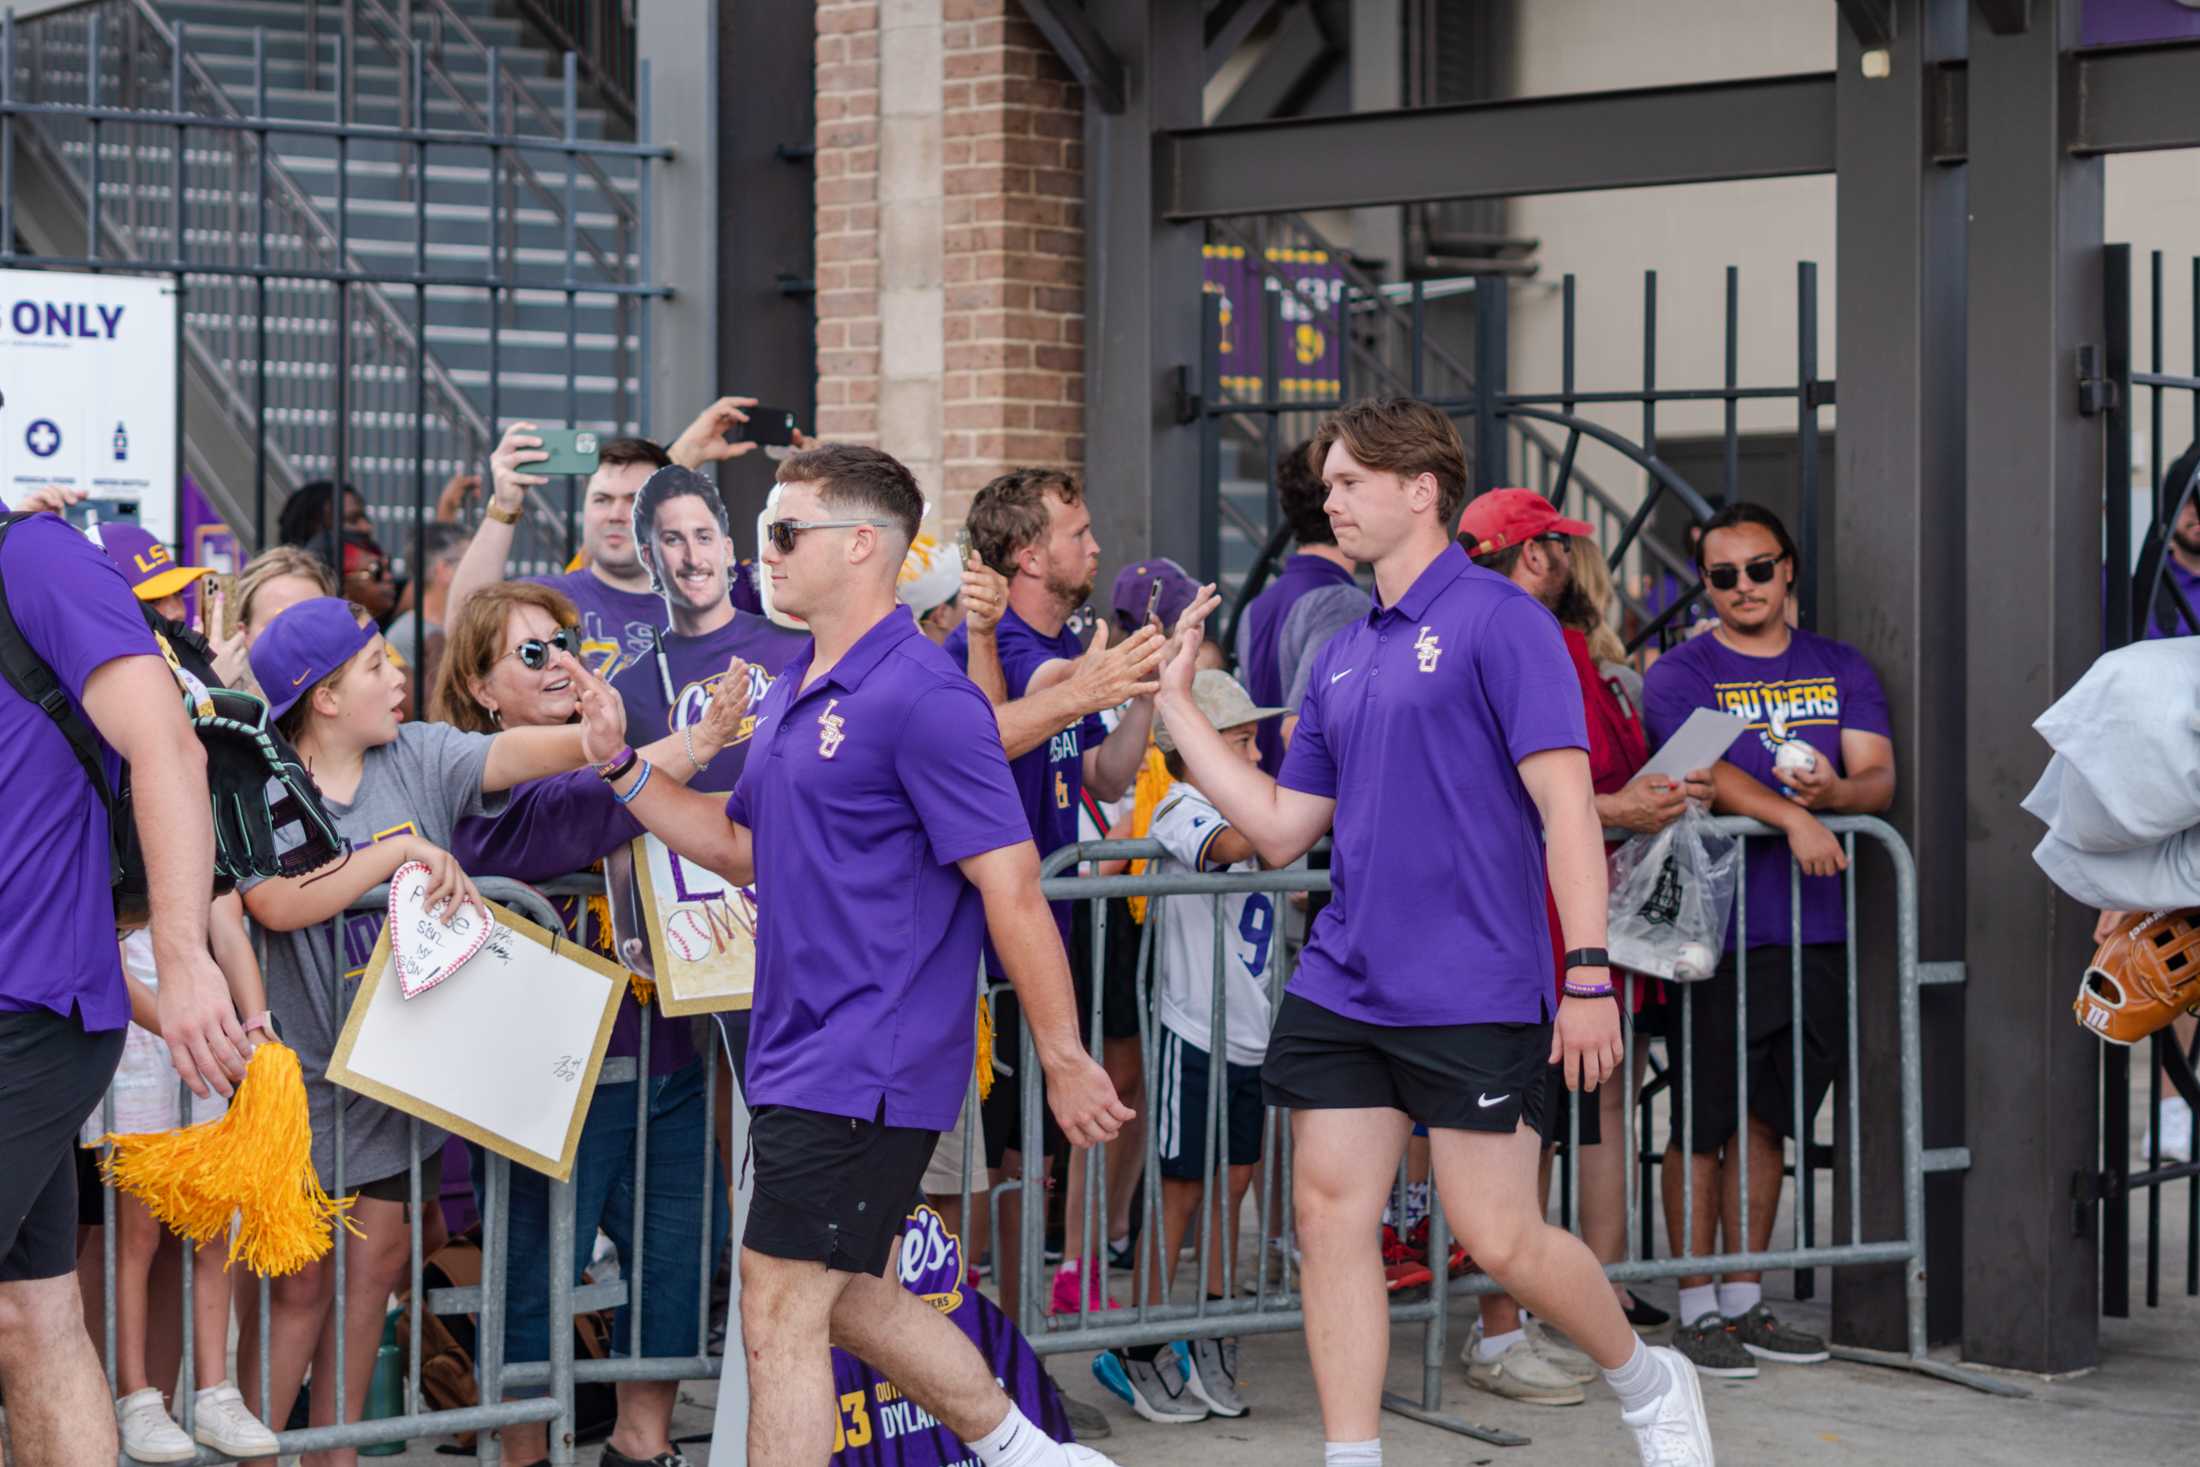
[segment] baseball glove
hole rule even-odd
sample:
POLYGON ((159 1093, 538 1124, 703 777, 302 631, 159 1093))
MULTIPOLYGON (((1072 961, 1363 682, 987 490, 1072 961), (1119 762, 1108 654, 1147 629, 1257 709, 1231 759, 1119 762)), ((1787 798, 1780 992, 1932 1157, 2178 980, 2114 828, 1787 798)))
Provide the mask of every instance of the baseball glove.
POLYGON ((2167 1026, 2184 1011, 2200 1012, 2200 908, 2149 914, 2102 942, 2085 974, 2073 1008, 2078 1022, 2106 1041, 2127 1047, 2167 1026))

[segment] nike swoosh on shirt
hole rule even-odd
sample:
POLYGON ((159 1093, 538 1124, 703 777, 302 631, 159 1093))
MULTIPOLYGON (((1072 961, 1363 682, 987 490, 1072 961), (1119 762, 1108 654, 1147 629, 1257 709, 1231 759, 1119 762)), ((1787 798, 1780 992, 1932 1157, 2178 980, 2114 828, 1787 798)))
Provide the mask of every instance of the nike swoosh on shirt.
POLYGON ((1329 681, 1332 685, 1343 678, 1349 675, 1357 669, 1349 668, 1332 675, 1329 681))

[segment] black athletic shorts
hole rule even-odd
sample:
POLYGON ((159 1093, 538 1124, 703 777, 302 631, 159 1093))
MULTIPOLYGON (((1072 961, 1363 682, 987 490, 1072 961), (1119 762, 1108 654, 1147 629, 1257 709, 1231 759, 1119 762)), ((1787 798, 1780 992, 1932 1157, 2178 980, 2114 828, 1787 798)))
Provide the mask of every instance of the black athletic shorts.
MULTIPOLYGON (((1712 1154, 1739 1130, 1739 1089, 1737 1075, 1738 986, 1736 957, 1730 951, 1709 980, 1668 987, 1670 1034, 1676 1063, 1671 1086, 1678 1117, 1684 1101, 1693 1123, 1688 1143, 1696 1154, 1712 1154), (1684 1080, 1691 1056, 1694 1063, 1692 1082, 1684 1080), (1685 991, 1687 1020, 1681 1019, 1685 991)), ((1795 1132, 1794 991, 1792 949, 1783 945, 1748 949, 1747 996, 1749 1111, 1785 1138, 1795 1132)), ((1804 1124, 1807 1128, 1846 1059, 1846 947, 1838 943, 1802 947, 1802 1091, 1804 1124)), ((1677 1144, 1683 1133, 1678 1118, 1671 1132, 1677 1144)))
MULTIPOLYGON (((1209 1099, 1213 1068, 1212 1056, 1165 1026, 1157 1025, 1154 1128, 1161 1173, 1165 1180, 1198 1183, 1208 1175, 1207 1134, 1209 1099)), ((1253 1166, 1261 1160, 1266 1116, 1258 1064, 1224 1064, 1227 1105, 1226 1124, 1216 1101, 1217 1119, 1229 1167, 1253 1166)))
POLYGON ((74 1269, 79 1221, 79 1129, 105 1097, 122 1054, 125 1029, 87 1033, 76 1020, 45 1009, 0 1012, 0 1283, 64 1277, 74 1269))
POLYGON ((742 1246, 776 1258, 820 1262, 836 1272, 882 1275, 910 1208, 921 1199, 921 1181, 940 1133, 769 1104, 754 1111, 749 1135, 754 1167, 754 1190, 742 1246))
POLYGON ((1262 1071, 1265 1103, 1297 1109, 1390 1108, 1432 1128, 1510 1133, 1523 1123, 1547 1137, 1551 1027, 1548 1023, 1494 1023, 1433 1026, 1381 1026, 1342 1016, 1294 994, 1287 994, 1278 1010, 1262 1071))

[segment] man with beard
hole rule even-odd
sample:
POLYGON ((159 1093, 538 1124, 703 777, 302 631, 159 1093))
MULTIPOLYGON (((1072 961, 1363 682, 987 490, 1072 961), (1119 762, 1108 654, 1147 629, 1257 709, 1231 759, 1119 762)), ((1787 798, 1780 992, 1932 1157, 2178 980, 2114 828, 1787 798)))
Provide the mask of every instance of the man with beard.
MULTIPOLYGON (((1639 716, 1605 679, 1590 653, 1586 629, 1597 624, 1597 609, 1573 574, 1575 541, 1589 542, 1591 526, 1565 516, 1531 489, 1507 488, 1487 492, 1469 503, 1459 523, 1460 541, 1476 564, 1509 578, 1555 614, 1582 690, 1597 818, 1604 827, 1654 834, 1679 818, 1692 798, 1707 806, 1712 798, 1712 771, 1697 770, 1681 781, 1661 774, 1638 774, 1648 754, 1639 716)), ((1480 1323, 1462 1352, 1472 1386, 1535 1404, 1575 1404, 1583 1399, 1581 1384, 1596 1378, 1594 1362, 1555 1341, 1505 1293, 1483 1296, 1480 1323)), ((1636 1083, 1622 1075, 1598 1090, 1595 1103, 1580 1106, 1581 1230, 1602 1263, 1619 1262, 1625 1251, 1624 1110, 1636 1083), (1614 1126, 1607 1149, 1603 1127, 1614 1126)), ((1631 1324, 1642 1333, 1668 1322, 1668 1315, 1622 1288, 1615 1290, 1631 1324)), ((1547 1198, 1557 1142, 1571 1131, 1561 1118, 1544 1149, 1539 1185, 1547 1198)), ((1553 1066, 1548 1086, 1549 1115, 1563 1117, 1568 1099, 1562 1071, 1553 1066)), ((1557 914, 1545 893, 1555 952, 1561 952, 1557 914)), ((1645 996, 1639 987, 1633 1001, 1639 1013, 1645 996)), ((1638 1067, 1647 1053, 1638 1043, 1638 1067)))
MULTIPOLYGON (((706 408, 667 449, 639 436, 604 439, 582 503, 582 565, 562 573, 524 578, 557 589, 573 601, 581 616, 578 660, 607 681, 653 650, 653 632, 665 625, 665 606, 633 533, 635 499, 645 479, 672 463, 690 469, 747 454, 755 443, 727 441, 725 433, 746 419, 742 409, 755 404, 751 398, 727 397, 706 408)), ((525 468, 548 457, 533 422, 515 422, 508 427, 491 457, 492 492, 485 515, 452 578, 447 602, 451 621, 474 590, 503 578, 529 489, 550 482, 525 468)), ((743 609, 758 610, 751 596, 743 609)))
MULTIPOLYGON (((1821 814, 1881 812, 1893 801, 1895 770, 1886 701, 1873 669, 1856 648, 1788 624, 1798 551, 1778 516, 1762 506, 1740 501, 1706 521, 1695 555, 1718 625, 1658 659, 1645 678, 1646 722, 1654 745, 1670 737, 1697 707, 1719 708, 1749 723, 1714 769, 1715 810, 1763 821, 1787 837, 1749 842, 1744 877, 1745 931, 1730 930, 1717 972, 1696 986, 1687 1020, 1669 1037, 1683 1066, 1693 1062, 1691 1156, 1681 1155, 1682 1125, 1674 1124, 1660 1175, 1669 1235, 1691 1255, 1729 1254, 1769 1248, 1783 1184, 1784 1140, 1802 1147, 1794 1096, 1801 1093, 1801 1125, 1809 1127, 1846 1052, 1846 931, 1841 874, 1847 864, 1842 844, 1817 817, 1821 814), (1741 1147, 1746 1145, 1752 1187, 1745 1219, 1739 1192, 1741 1147), (1799 929, 1791 908, 1791 862, 1801 868, 1799 929), (1692 1173, 1694 1208, 1687 1219, 1683 1181, 1692 1173), (1737 1035, 1745 970, 1747 1033, 1737 1035), (1799 947, 1800 1013, 1790 972, 1799 947), (1746 1113, 1736 1077, 1746 1062, 1746 1113)), ((1704 1373, 1732 1379, 1754 1378, 1758 1359, 1812 1364, 1829 1358, 1823 1340, 1779 1323, 1764 1304, 1759 1270, 1737 1270, 1715 1285, 1709 1276, 1682 1277, 1674 1346, 1704 1373)))

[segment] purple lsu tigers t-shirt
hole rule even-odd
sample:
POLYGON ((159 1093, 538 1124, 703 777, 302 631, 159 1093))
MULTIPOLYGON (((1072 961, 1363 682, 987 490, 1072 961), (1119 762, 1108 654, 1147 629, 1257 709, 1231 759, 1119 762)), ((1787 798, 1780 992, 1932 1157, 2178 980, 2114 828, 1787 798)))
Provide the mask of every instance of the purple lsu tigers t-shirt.
POLYGON ((982 902, 955 862, 1030 839, 989 703, 958 667, 897 605, 808 687, 809 652, 788 666, 759 709, 746 767, 726 807, 730 818, 752 829, 759 904, 757 969, 744 1088, 751 1107, 780 1104, 865 1120, 943 1131, 956 1124, 974 1061, 978 963, 986 924, 982 902))
POLYGON ((574 603, 580 618, 581 645, 577 655, 582 664, 607 681, 651 650, 651 630, 667 627, 669 618, 663 597, 653 592, 631 592, 609 585, 584 567, 570 572, 524 578, 559 591, 574 603))
POLYGON ((1557 622, 1535 599, 1503 577, 1473 565, 1454 543, 1437 556, 1393 607, 1375 603, 1367 618, 1341 630, 1316 656, 1279 784, 1334 801, 1331 901, 1316 921, 1288 991, 1346 1017, 1388 1027, 1547 1020, 1554 1000, 1541 818, 1518 773, 1518 763, 1539 751, 1588 746, 1580 683, 1557 622))
MULTIPOLYGON (((1892 736, 1887 706, 1876 674, 1861 653, 1847 644, 1796 628, 1785 653, 1772 657, 1751 656, 1728 648, 1714 631, 1691 639, 1659 657, 1645 677, 1645 725, 1653 746, 1666 742, 1696 708, 1717 708, 1748 720, 1749 727, 1726 752, 1725 760, 1774 790, 1783 788, 1773 766, 1781 742, 1804 740, 1844 775, 1840 744, 1844 729, 1892 736)), ((1791 854, 1784 838, 1748 841, 1745 884, 1738 903, 1746 903, 1748 945, 1789 944, 1794 932, 1790 884, 1791 854)), ((1841 877, 1800 878, 1803 943, 1844 942, 1846 929, 1841 877)), ((1735 929, 1730 921, 1727 947, 1733 950, 1735 929)))
MULTIPOLYGON (((115 934, 109 825, 104 804, 50 716, 0 681, 0 746, 8 751, 5 776, 9 837, 0 843, 0 888, 17 896, 0 910, 0 1011, 47 1010, 77 1020, 87 1032, 121 1029, 130 1013, 115 934)), ((97 669, 116 658, 160 655, 138 603, 112 559, 57 516, 40 515, 14 524, 0 544, 0 570, 8 606, 30 648, 49 666, 80 714, 85 684, 97 669)), ((110 787, 120 774, 120 760, 109 749, 103 756, 110 787)))
MULTIPOLYGON (((1095 713, 1054 735, 1046 742, 1008 762, 1028 826, 1042 858, 1080 838, 1078 821, 1083 789, 1083 754, 1106 739, 1106 724, 1095 713)), ((1005 613, 996 631, 996 644, 1009 700, 1025 697, 1033 674, 1048 662, 1080 658, 1085 648, 1066 627, 1051 636, 1038 632, 1012 609, 1005 613)), ((959 626, 948 638, 944 649, 961 668, 968 669, 968 628, 959 626)), ((1066 944, 1069 936, 1073 906, 1067 902, 1050 903, 1066 944)), ((1005 976, 989 943, 985 956, 989 974, 998 979, 1005 976)))

